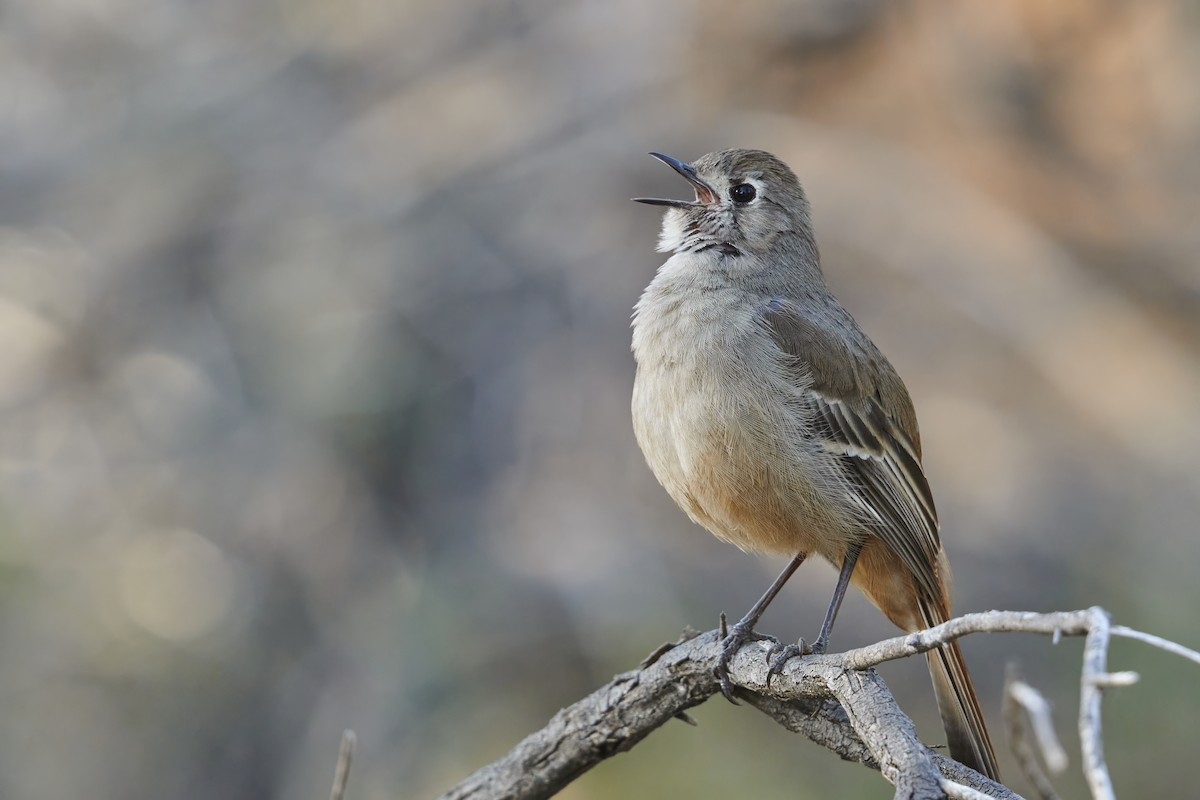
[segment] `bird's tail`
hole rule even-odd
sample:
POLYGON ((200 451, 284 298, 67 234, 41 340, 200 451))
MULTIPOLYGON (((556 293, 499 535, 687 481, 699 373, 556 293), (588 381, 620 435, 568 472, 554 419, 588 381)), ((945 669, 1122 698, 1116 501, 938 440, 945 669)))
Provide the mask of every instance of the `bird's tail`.
MULTIPOLYGON (((937 703, 947 737, 950 753, 953 758, 994 780, 1000 780, 996 759, 981 709, 958 642, 951 642, 926 654, 937 703)), ((945 622, 946 615, 922 601, 921 612, 927 627, 945 622)))

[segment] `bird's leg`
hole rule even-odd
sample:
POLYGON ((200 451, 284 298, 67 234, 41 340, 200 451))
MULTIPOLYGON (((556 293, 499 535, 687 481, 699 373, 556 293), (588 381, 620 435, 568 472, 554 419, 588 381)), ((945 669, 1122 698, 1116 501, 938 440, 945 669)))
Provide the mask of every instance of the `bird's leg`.
POLYGON ((738 704, 732 694, 732 686, 729 680, 728 669, 729 663, 735 653, 745 644, 752 641, 760 641, 771 637, 756 633, 754 629, 762 615, 790 577, 805 560, 807 553, 798 553, 790 562, 744 617, 726 630, 724 614, 721 618, 722 650, 716 670, 722 693, 731 703, 738 704))
POLYGON ((835 590, 817 638, 810 647, 802 639, 797 643, 783 648, 775 657, 768 672, 767 681, 768 686, 773 675, 781 672, 786 661, 796 656, 807 654, 822 654, 826 652, 829 638, 833 625, 847 590, 862 547, 860 542, 849 547, 844 558, 835 590))
POLYGON ((835 589, 834 595, 828 608, 816 641, 811 645, 811 653, 823 654, 826 650, 830 634, 836 617, 850 583, 852 574, 861 551, 862 545, 857 543, 850 546, 844 559, 835 589))

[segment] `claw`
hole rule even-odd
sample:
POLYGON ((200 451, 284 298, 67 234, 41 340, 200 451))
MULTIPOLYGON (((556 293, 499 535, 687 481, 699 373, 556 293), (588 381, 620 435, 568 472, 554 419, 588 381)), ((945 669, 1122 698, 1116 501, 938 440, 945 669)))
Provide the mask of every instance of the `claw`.
POLYGON ((720 689, 725 698, 732 704, 736 706, 741 705, 732 695, 732 685, 729 680, 727 672, 719 675, 719 681, 720 689))
POLYGON ((773 637, 755 632, 750 626, 739 622, 725 629, 724 613, 721 617, 722 629, 727 631, 726 635, 722 637, 722 650, 715 672, 719 682, 721 692, 729 702, 735 705, 741 705, 733 696, 733 685, 729 679, 729 664, 735 654, 746 644, 751 642, 768 640, 774 643, 772 650, 780 644, 773 637))
POLYGON ((790 644, 779 649, 778 653, 771 662, 766 678, 766 688, 770 689, 773 676, 781 673, 787 661, 795 657, 802 655, 803 651, 801 647, 796 644, 790 644))
POLYGON ((774 649, 770 653, 775 654, 771 662, 766 678, 766 687, 770 689, 772 677, 777 674, 781 674, 787 662, 793 658, 816 653, 814 647, 809 646, 802 637, 796 644, 791 644, 774 649))

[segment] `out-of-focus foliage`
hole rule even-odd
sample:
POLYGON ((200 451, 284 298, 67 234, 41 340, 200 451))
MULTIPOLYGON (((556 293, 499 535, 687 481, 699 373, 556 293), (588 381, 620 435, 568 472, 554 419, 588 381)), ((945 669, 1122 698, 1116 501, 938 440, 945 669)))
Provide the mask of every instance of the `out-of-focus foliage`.
MULTIPOLYGON (((792 163, 809 189, 829 281, 904 374, 915 398, 962 609, 1110 607, 1120 621, 1197 645, 1200 598, 1200 17, 1193 2, 633 1, 416 2, 17 0, 4 7, 0 62, 0 797, 300 798, 327 792, 342 727, 356 727, 361 744, 349 791, 356 800, 434 795, 681 629, 743 612, 781 564, 724 547, 685 521, 645 469, 629 429, 628 311, 662 257, 652 252, 659 216, 626 198, 687 189, 646 150, 689 158, 726 146, 764 146, 792 163)), ((571 786, 564 797, 890 797, 879 776, 842 763, 748 711, 713 702, 697 711, 698 730, 675 724, 571 786)), ((1105 732, 1119 795, 1175 797, 1191 777, 1200 672, 1142 647, 1117 643, 1113 668, 1140 669, 1147 680, 1110 696, 1105 732)), ((966 645, 996 738, 1003 663, 1012 657, 1051 697, 1070 741, 1080 645, 991 636, 966 645)), ((833 571, 807 564, 764 623, 788 639, 816 631, 833 571)), ((922 664, 889 666, 884 675, 933 742, 940 737, 922 664)), ((843 612, 836 645, 864 644, 892 631, 857 595, 843 612)))

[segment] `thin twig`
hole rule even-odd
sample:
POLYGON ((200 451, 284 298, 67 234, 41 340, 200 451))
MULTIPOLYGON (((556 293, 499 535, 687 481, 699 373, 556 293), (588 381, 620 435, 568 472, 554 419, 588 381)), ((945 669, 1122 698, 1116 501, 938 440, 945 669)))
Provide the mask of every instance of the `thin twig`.
POLYGON ((842 657, 849 669, 865 669, 888 661, 926 652, 968 634, 1013 632, 1052 635, 1084 635, 1088 632, 1091 620, 1091 609, 1069 612, 1053 612, 1049 613, 994 611, 967 614, 920 632, 892 638, 878 643, 844 653, 842 657))
POLYGON ((1021 771, 1033 786, 1042 800, 1058 800, 1058 795, 1038 760, 1037 750, 1041 751, 1043 759, 1051 770, 1057 773, 1065 769, 1067 756, 1055 734, 1050 716, 1049 705, 1040 693, 1020 679, 1015 665, 1010 664, 1006 672, 1006 682, 1003 696, 1002 711, 1008 729, 1010 748, 1016 758, 1021 771), (1040 746, 1035 750, 1035 740, 1040 746))
POLYGON ((348 729, 343 731, 331 794, 331 800, 344 800, 353 753, 356 745, 356 733, 352 730, 348 729))
POLYGON ((982 792, 971 787, 948 780, 943 779, 940 784, 942 790, 945 794, 948 800, 994 800, 993 796, 982 792))
POLYGON ((1042 694, 1029 684, 1018 680, 1013 683, 1010 690, 1015 702, 1024 709, 1047 768, 1055 773, 1061 773, 1067 768, 1069 761, 1068 755, 1058 739, 1052 720, 1050 705, 1042 694))
POLYGON ((1153 646, 1182 657, 1200 665, 1200 652, 1191 649, 1169 640, 1123 626, 1113 625, 1110 629, 1110 635, 1133 639, 1153 646))

